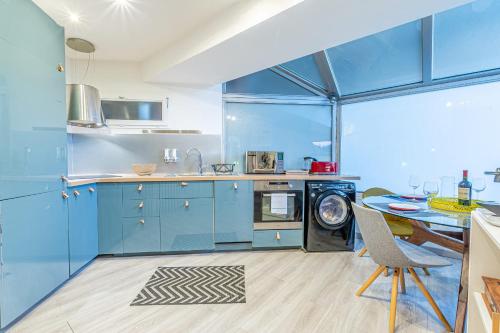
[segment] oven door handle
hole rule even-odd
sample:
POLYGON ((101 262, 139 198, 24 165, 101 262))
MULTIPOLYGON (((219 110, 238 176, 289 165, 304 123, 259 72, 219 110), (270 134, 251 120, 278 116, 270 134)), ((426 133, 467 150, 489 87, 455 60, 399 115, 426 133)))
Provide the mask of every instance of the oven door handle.
MULTIPOLYGON (((289 197, 294 197, 297 195, 294 193, 290 193, 286 195, 289 197)), ((273 194, 269 194, 265 193, 267 194, 263 194, 264 197, 269 197, 273 194)))

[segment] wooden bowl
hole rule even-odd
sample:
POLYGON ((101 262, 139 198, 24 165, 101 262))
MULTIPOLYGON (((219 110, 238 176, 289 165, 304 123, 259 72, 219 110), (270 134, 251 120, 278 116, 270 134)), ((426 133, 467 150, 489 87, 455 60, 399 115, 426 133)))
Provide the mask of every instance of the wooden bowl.
POLYGON ((158 164, 133 164, 132 167, 133 170, 137 175, 142 176, 147 176, 152 174, 156 171, 157 165, 158 164))

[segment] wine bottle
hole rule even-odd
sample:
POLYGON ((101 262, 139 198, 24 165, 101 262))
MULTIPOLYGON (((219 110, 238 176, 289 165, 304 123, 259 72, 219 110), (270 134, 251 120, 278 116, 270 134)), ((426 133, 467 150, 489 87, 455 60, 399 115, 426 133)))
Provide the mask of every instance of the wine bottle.
POLYGON ((468 181, 468 170, 463 170, 463 179, 458 185, 458 202, 460 205, 469 206, 471 205, 471 190, 472 186, 471 182, 468 181))

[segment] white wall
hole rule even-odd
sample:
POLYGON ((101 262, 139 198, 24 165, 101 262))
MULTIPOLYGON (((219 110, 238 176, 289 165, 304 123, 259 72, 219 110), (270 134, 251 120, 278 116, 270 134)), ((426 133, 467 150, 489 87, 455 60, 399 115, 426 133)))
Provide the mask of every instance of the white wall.
POLYGON ((188 87, 148 83, 143 81, 139 63, 131 62, 103 61, 91 61, 87 76, 83 77, 88 62, 84 60, 70 60, 66 59, 66 83, 83 83, 92 85, 98 88, 102 98, 116 98, 120 96, 130 99, 145 99, 160 100, 169 97, 169 106, 167 120, 167 127, 174 129, 194 129, 201 130, 203 134, 222 134, 222 86, 218 85, 206 88, 188 87))

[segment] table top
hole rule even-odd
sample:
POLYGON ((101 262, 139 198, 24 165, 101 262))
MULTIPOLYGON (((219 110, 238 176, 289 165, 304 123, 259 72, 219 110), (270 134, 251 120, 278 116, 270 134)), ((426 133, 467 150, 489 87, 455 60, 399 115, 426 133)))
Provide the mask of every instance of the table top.
POLYGON ((371 197, 367 197, 362 200, 365 205, 371 208, 387 214, 437 225, 465 229, 469 229, 471 224, 471 213, 458 213, 434 209, 428 206, 427 202, 419 200, 419 201, 405 199, 394 196, 373 196, 371 197), (407 212, 392 210, 387 206, 391 203, 406 203, 418 206, 422 208, 421 210, 413 212, 407 212))

